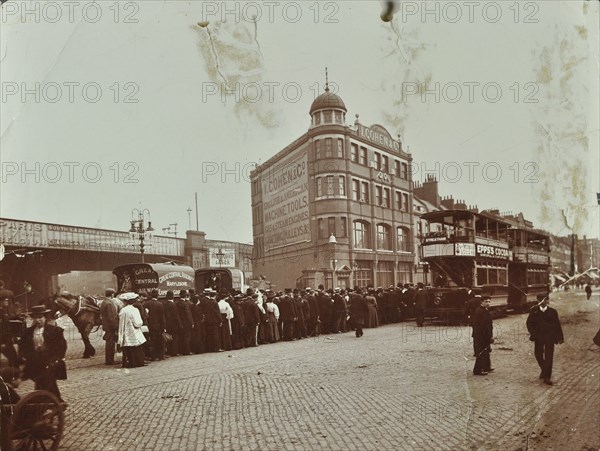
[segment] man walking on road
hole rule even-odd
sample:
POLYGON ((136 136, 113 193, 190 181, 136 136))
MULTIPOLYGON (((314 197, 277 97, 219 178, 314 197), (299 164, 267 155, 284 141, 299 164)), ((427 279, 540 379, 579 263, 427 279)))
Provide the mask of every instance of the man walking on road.
POLYGON ((488 310, 490 305, 491 298, 488 296, 481 297, 480 305, 475 311, 472 322, 474 347, 476 360, 473 371, 473 375, 485 375, 494 370, 491 366, 490 354, 491 350, 490 344, 494 342, 493 335, 493 327, 491 315, 488 310))
POLYGON ((554 344, 563 344, 564 338, 560 322, 557 311, 549 306, 549 298, 547 294, 537 305, 532 308, 527 319, 526 324, 528 330, 530 334, 530 340, 535 342, 534 351, 536 359, 541 370, 539 378, 549 385, 553 385, 551 380, 553 363, 554 344))
POLYGON ((427 298, 427 293, 424 289, 424 284, 419 282, 417 285, 417 291, 414 296, 414 302, 416 318, 416 322, 418 327, 422 327, 424 322, 425 316, 425 310, 427 298))

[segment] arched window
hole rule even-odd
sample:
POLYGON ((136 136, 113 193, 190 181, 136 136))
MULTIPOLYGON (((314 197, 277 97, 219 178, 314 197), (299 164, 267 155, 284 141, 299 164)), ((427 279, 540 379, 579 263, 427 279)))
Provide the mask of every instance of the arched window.
POLYGON ((370 225, 368 222, 357 220, 353 222, 354 248, 371 249, 370 236, 370 225))
POLYGON ((385 224, 377 224, 377 249, 382 250, 392 250, 391 239, 390 226, 385 224))

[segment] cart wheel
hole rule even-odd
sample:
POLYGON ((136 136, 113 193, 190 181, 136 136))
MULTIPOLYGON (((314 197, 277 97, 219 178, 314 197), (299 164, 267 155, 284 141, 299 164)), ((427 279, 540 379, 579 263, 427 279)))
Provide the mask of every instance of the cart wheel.
POLYGON ((64 422, 63 406, 57 397, 48 391, 40 390, 29 393, 16 404, 8 426, 9 443, 13 450, 56 450, 62 437, 64 422))

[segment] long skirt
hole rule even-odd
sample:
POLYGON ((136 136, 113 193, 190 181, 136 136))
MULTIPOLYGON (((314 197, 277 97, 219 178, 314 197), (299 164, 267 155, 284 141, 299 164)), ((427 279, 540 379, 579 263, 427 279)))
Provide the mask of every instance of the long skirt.
POLYGON ((269 341, 272 343, 276 342, 280 340, 280 337, 278 323, 273 312, 269 312, 268 314, 268 318, 269 324, 268 322, 269 341))
POLYGON ((231 334, 229 320, 227 319, 225 314, 222 314, 222 324, 220 334, 220 349, 227 351, 229 351, 232 349, 231 334))
POLYGON ((140 367, 144 366, 145 355, 144 354, 143 345, 137 346, 123 346, 123 367, 128 368, 140 367))

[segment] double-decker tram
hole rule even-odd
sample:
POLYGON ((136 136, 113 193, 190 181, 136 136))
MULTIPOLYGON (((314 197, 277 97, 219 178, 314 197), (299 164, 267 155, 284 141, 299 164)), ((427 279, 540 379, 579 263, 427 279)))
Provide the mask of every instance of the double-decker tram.
POLYGON ((546 295, 549 291, 550 250, 548 234, 523 225, 515 224, 509 230, 509 247, 512 255, 508 266, 509 292, 508 300, 509 308, 515 311, 524 311, 537 302, 537 295, 546 295))
POLYGON ((428 304, 426 308, 426 315, 449 319, 463 317, 466 302, 475 294, 487 295, 491 297, 491 309, 501 312, 507 310, 509 293, 508 274, 511 253, 509 249, 508 234, 510 224, 502 218, 491 213, 485 212, 478 213, 467 210, 445 210, 423 214, 421 218, 428 222, 430 231, 421 238, 421 259, 428 263, 435 287, 428 290, 428 304))

